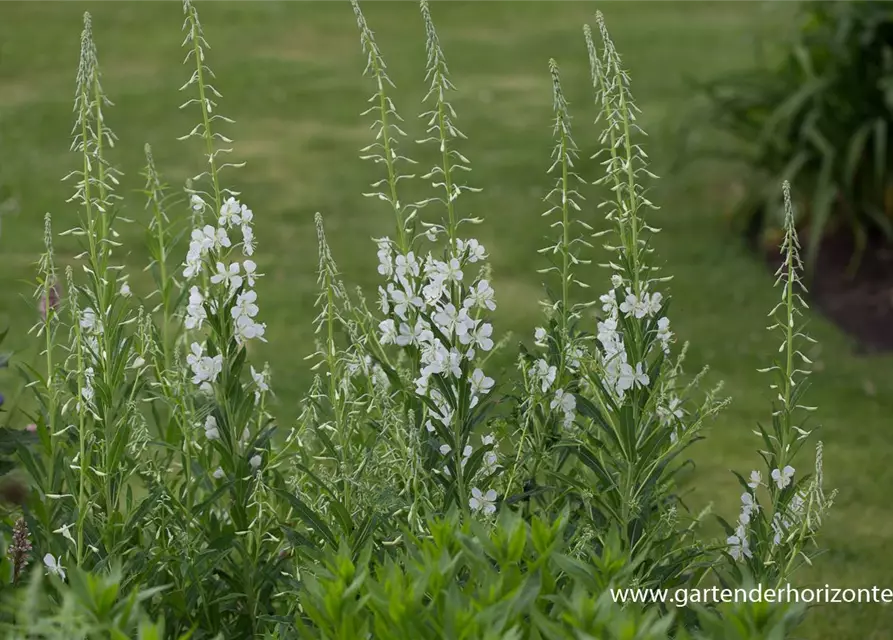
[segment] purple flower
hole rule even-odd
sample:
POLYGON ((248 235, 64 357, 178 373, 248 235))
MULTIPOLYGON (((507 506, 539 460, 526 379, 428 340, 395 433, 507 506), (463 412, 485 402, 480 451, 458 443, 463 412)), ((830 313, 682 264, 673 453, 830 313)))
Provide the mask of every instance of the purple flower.
POLYGON ((48 308, 52 308, 55 312, 59 309, 61 302, 61 290, 58 283, 53 283, 45 295, 42 295, 39 301, 38 308, 42 318, 46 321, 48 308))

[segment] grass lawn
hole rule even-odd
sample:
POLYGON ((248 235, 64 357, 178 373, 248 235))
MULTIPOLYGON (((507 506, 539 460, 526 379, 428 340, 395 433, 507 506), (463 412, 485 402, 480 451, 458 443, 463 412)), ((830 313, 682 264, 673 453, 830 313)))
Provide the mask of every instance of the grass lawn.
MULTIPOLYGON (((674 278, 672 319, 679 338, 690 341, 688 372, 710 365, 709 382, 723 381, 733 401, 698 447, 690 501, 695 508, 713 500, 716 511, 734 518, 740 491, 729 468, 747 473, 758 461, 753 426, 770 415, 768 378, 755 370, 768 365, 778 345, 766 339, 765 314, 776 303, 771 274, 744 250, 722 219, 736 179, 732 168, 703 164, 665 176, 678 151, 672 132, 692 103, 685 76, 704 78, 753 62, 755 38, 779 41, 792 27, 792 4, 718 3, 435 2, 432 9, 459 93, 453 101, 468 139, 462 150, 473 162, 472 184, 486 189, 466 200, 487 221, 476 233, 490 252, 498 303, 496 330, 530 341, 542 290, 537 249, 543 245, 542 198, 552 185, 545 175, 551 148, 551 98, 547 59, 557 58, 576 125, 576 141, 587 156, 598 139, 582 27, 600 7, 632 77, 653 170, 663 177, 651 194, 661 209, 651 220, 664 229, 656 243, 659 260, 674 278)), ((358 160, 358 150, 371 141, 367 120, 359 117, 373 88, 361 75, 365 63, 350 6, 345 2, 229 2, 199 4, 222 113, 238 121, 225 132, 235 139, 235 155, 248 166, 230 174, 233 186, 254 211, 258 238, 259 302, 270 340, 250 356, 257 362, 270 361, 283 424, 293 419, 311 374, 302 358, 312 351, 316 253, 313 213, 322 211, 335 256, 348 282, 369 288, 378 283, 373 237, 393 232, 386 205, 362 197, 380 168, 358 160)), ((107 122, 120 138, 113 157, 125 173, 120 190, 134 225, 120 226, 135 294, 148 293, 141 225, 148 220, 140 193, 143 143, 150 143, 167 182, 176 189, 203 168, 200 146, 175 140, 197 124, 197 112, 176 108, 185 99, 176 91, 190 76, 181 64, 181 14, 178 3, 0 3, 0 177, 19 194, 21 213, 3 219, 0 245, 0 326, 12 326, 8 344, 26 361, 37 353, 26 332, 36 315, 30 297, 45 211, 53 212, 56 232, 75 225, 75 209, 65 203, 74 187, 59 180, 76 165, 68 149, 82 10, 91 10, 106 90, 116 105, 106 111, 107 122)), ((893 587, 893 511, 886 493, 893 482, 893 419, 893 357, 855 357, 851 342, 820 316, 812 317, 810 331, 820 344, 812 355, 818 366, 810 395, 825 442, 826 483, 840 492, 822 539, 829 551, 799 577, 811 585, 893 587)), ((411 139, 420 139, 419 104, 424 92, 424 30, 414 2, 367 2, 364 8, 398 88, 394 97, 411 139)), ((890 638, 893 608, 878 604, 818 607, 801 630, 806 638, 890 638)), ((592 266, 588 279, 596 292, 607 288, 606 273, 592 266)), ((60 263, 71 263, 75 247, 64 238, 57 243, 60 263)), ((426 166, 431 153, 406 142, 403 151, 426 166)), ((590 180, 599 176, 595 162, 583 161, 579 171, 590 180)), ((17 382, 5 371, 0 387, 10 398, 17 382)), ((586 215, 599 227, 593 190, 586 215)), ((515 347, 500 355, 502 366, 511 367, 515 347)))

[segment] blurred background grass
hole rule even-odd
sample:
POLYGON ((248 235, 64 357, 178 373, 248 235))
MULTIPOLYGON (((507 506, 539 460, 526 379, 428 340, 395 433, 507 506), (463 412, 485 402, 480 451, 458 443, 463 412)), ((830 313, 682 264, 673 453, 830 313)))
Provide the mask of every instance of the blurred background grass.
MULTIPOLYGON (((657 258, 673 279, 673 326, 680 340, 691 340, 687 371, 710 365, 709 384, 723 380, 733 401, 696 450, 688 503, 697 509, 713 501, 716 512, 735 517, 740 489, 728 469, 748 472, 758 461, 753 425, 770 417, 768 379, 755 371, 769 363, 778 345, 766 339, 765 314, 775 303, 772 274, 730 233, 722 215, 739 180, 730 168, 707 162, 670 174, 679 152, 675 131, 691 108, 692 95, 685 77, 704 79, 755 63, 755 41, 782 42, 794 28, 794 3, 668 2, 447 2, 431 7, 459 93, 453 101, 468 141, 461 149, 475 166, 470 181, 485 191, 466 198, 467 208, 487 221, 475 231, 490 252, 498 303, 496 332, 516 334, 495 367, 511 368, 518 338, 527 340, 539 319, 537 301, 543 292, 536 249, 543 246, 542 198, 552 185, 545 174, 551 148, 551 98, 547 59, 556 57, 575 119, 575 137, 585 157, 596 150, 597 134, 582 27, 600 7, 631 76, 654 172, 662 176, 650 198, 662 208, 651 220, 664 231, 656 240, 657 258)), ((392 219, 384 204, 362 198, 379 169, 358 159, 358 149, 370 142, 368 122, 358 116, 371 92, 352 12, 347 2, 230 2, 199 4, 222 113, 238 121, 225 132, 235 139, 235 157, 248 163, 229 179, 256 214, 259 269, 266 275, 257 288, 270 342, 257 347, 252 359, 271 363, 281 422, 293 420, 311 375, 303 358, 311 352, 316 253, 313 213, 322 211, 333 250, 347 282, 370 288, 378 281, 373 237, 392 233, 392 219)), ((0 326, 12 327, 8 346, 29 362, 38 350, 26 333, 37 314, 30 298, 45 211, 53 212, 56 232, 75 225, 76 209, 64 203, 74 190, 59 180, 75 166, 69 136, 82 11, 91 10, 106 90, 115 104, 105 115, 120 140, 112 158, 126 173, 120 189, 133 225, 119 225, 135 294, 148 293, 141 225, 148 220, 140 193, 143 143, 149 142, 167 181, 176 191, 203 167, 199 146, 175 141, 197 123, 197 113, 176 108, 185 98, 176 91, 190 75, 182 65, 179 3, 4 2, 0 4, 0 176, 19 198, 20 213, 3 218, 0 240, 0 326)), ((890 505, 893 397, 893 357, 857 357, 850 341, 820 315, 812 315, 809 329, 820 344, 811 355, 818 366, 810 399, 820 407, 814 426, 822 426, 827 484, 841 491, 821 539, 829 551, 800 577, 810 585, 893 587, 893 557, 886 546, 893 536, 893 509, 890 505)), ((395 102, 412 140, 422 137, 417 115, 424 91, 424 31, 415 2, 369 2, 363 5, 396 84, 395 102)), ((829 605, 815 609, 801 633, 808 638, 889 638, 893 620, 890 605, 829 605)), ((607 287, 606 274, 594 266, 587 275, 595 293, 607 287)), ((76 247, 61 239, 57 245, 60 264, 72 263, 76 247)), ((426 166, 429 154, 408 142, 403 151, 426 166)), ((12 399, 18 382, 4 371, 0 387, 12 399)), ((584 159, 579 170, 588 180, 598 178, 598 166, 584 159)), ((589 192, 587 219, 599 227, 594 190, 589 192)))

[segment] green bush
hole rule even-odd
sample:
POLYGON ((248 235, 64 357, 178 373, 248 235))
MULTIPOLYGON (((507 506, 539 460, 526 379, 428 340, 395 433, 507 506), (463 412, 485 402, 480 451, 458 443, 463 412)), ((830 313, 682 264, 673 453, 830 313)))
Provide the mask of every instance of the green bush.
POLYGON ((779 63, 715 80, 700 87, 709 102, 709 119, 740 142, 732 156, 746 163, 749 168, 743 199, 736 206, 736 215, 751 236, 780 229, 783 222, 783 205, 778 194, 781 182, 790 181, 808 236, 806 266, 812 269, 825 234, 844 234, 852 237, 854 249, 851 267, 856 268, 868 244, 893 240, 893 75, 893 9, 886 3, 858 1, 852 2, 810 2, 802 5, 803 29, 779 63))
POLYGON ((516 377, 498 383, 485 372, 491 353, 503 347, 487 317, 496 307, 485 247, 464 232, 482 221, 464 214, 470 166, 449 98, 454 89, 427 3, 420 3, 427 39, 426 147, 436 150, 437 164, 416 178, 381 51, 358 4, 353 3, 373 94, 365 114, 372 122, 372 142, 361 154, 383 169, 368 196, 394 214, 393 236, 376 239, 382 281, 375 306, 343 283, 317 214, 319 249, 316 351, 309 357, 316 375, 294 427, 284 430, 270 414, 272 372, 250 362, 248 345, 265 335, 256 290, 254 215, 232 189, 230 148, 196 8, 184 3, 187 76, 184 108, 198 112, 199 122, 184 138, 205 153, 202 172, 176 194, 166 186, 147 146, 145 227, 155 287, 142 298, 119 263, 118 226, 127 222, 115 191, 120 173, 109 162, 111 104, 104 92, 90 17, 85 17, 75 103, 73 198, 80 214, 66 233, 81 241, 80 268, 58 271, 49 214, 35 297, 42 312, 32 332, 43 348, 39 364, 21 366, 34 400, 34 443, 18 442, 16 454, 33 487, 22 514, 8 513, 3 624, 23 636, 77 638, 103 634, 206 638, 389 637, 539 638, 782 637, 799 621, 800 610, 756 604, 720 611, 699 606, 671 607, 664 601, 617 604, 612 588, 678 589, 710 584, 783 586, 816 551, 815 538, 831 500, 822 490, 821 442, 816 447, 815 475, 802 472, 798 453, 810 438, 802 397, 808 383, 800 322, 800 260, 789 190, 773 330, 780 334, 779 360, 765 370, 772 376, 772 422, 758 428, 761 463, 742 483, 741 510, 721 541, 703 536, 701 515, 687 512, 676 481, 690 447, 726 402, 717 389, 699 392, 700 375, 686 378, 667 314, 666 277, 655 269, 644 179, 648 175, 627 74, 598 13, 598 39, 584 27, 601 134, 601 174, 591 184, 575 171, 578 155, 557 63, 551 60, 555 145, 549 170, 551 231, 539 265, 551 288, 532 344, 521 345, 516 377), (608 291, 595 300, 581 275, 595 236, 609 249, 608 291), (582 196, 593 184, 607 188, 602 232, 582 196), (430 198, 416 202, 401 198, 406 180, 430 184, 430 198), (52 579, 22 584, 36 557, 52 579))

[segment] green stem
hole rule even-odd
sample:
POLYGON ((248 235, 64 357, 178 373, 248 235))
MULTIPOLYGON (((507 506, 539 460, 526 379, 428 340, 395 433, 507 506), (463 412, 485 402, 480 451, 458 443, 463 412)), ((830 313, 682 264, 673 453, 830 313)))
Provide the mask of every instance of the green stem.
POLYGON ((199 42, 200 36, 194 14, 191 11, 189 17, 193 43, 193 52, 196 63, 197 81, 204 128, 203 136, 206 142, 211 177, 213 183, 215 203, 215 214, 220 211, 222 204, 221 191, 219 186, 218 171, 216 165, 216 158, 210 124, 211 117, 208 112, 205 90, 203 57, 199 42))
POLYGON ((384 90, 384 82, 380 63, 377 56, 373 55, 372 60, 374 77, 378 83, 379 89, 378 93, 385 161, 388 173, 388 180, 392 205, 394 209, 398 230, 398 244, 402 254, 406 254, 409 248, 405 236, 405 224, 399 206, 397 195, 396 172, 394 167, 389 128, 387 102, 384 90))

